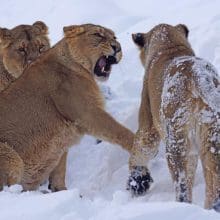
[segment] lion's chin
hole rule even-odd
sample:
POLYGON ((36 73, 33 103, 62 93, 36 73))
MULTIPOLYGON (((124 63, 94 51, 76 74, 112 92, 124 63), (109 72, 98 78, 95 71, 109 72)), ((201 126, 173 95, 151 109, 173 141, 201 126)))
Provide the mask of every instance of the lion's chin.
POLYGON ((99 76, 95 75, 95 79, 100 82, 106 82, 109 78, 109 76, 99 76))

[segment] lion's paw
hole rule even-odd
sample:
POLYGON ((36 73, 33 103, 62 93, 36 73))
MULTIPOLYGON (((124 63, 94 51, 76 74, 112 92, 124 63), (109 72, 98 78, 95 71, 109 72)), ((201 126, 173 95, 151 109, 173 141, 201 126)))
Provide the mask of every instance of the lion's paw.
POLYGON ((135 166, 131 171, 130 177, 129 177, 127 185, 127 190, 131 191, 131 194, 134 196, 141 196, 146 194, 150 187, 151 183, 153 183, 153 180, 148 169, 146 167, 142 166, 135 166))
POLYGON ((54 186, 51 184, 48 185, 48 189, 49 189, 53 192, 64 191, 62 190, 67 190, 66 186, 54 186))
POLYGON ((218 212, 220 212, 220 199, 218 199, 213 205, 213 209, 218 212))

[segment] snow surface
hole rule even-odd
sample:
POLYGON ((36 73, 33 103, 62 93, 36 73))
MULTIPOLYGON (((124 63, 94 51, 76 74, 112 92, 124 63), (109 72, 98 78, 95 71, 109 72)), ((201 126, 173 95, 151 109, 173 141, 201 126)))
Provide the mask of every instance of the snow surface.
MULTIPOLYGON (((126 183, 128 176, 128 154, 118 146, 103 142, 97 145, 94 137, 86 136, 80 144, 70 149, 68 157, 67 174, 66 182, 69 190, 56 193, 43 194, 39 191, 46 188, 46 184, 38 191, 21 193, 21 186, 4 187, 4 192, 0 192, 0 220, 53 220, 121 220, 125 219, 134 220, 143 220, 147 219, 160 220, 192 220, 196 219, 203 220, 220 220, 220 214, 213 211, 203 209, 204 194, 205 188, 201 165, 198 166, 193 195, 193 205, 174 202, 175 196, 164 154, 164 145, 160 144, 160 151, 156 158, 151 162, 150 167, 154 181, 153 187, 146 196, 139 198, 132 198, 126 190, 126 183)), ((108 94, 106 106, 108 111, 119 121, 134 131, 137 129, 137 118, 144 71, 139 61, 137 49, 131 39, 131 33, 147 31, 159 23, 167 23, 175 25, 179 23, 185 23, 190 29, 190 41, 197 55, 213 63, 220 73, 220 2, 216 0, 209 1, 205 0, 184 0, 180 1, 172 0, 161 1, 151 0, 53 0, 40 0, 36 1, 24 0, 9 0, 5 1, 0 0, 1 5, 0 12, 0 26, 11 28, 21 23, 30 24, 42 19, 49 27, 52 45, 62 38, 62 26, 89 22, 103 25, 113 29, 122 45, 124 56, 120 64, 114 67, 109 81, 103 85, 104 89, 108 94)))

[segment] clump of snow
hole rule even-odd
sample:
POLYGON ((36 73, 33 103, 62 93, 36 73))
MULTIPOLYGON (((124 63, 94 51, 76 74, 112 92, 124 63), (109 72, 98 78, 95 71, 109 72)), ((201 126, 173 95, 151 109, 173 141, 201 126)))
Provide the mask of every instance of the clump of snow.
POLYGON ((214 66, 210 63, 202 59, 194 58, 192 60, 194 64, 193 66, 193 70, 196 86, 197 90, 198 89, 202 99, 209 106, 210 106, 213 111, 218 112, 220 108, 220 77, 217 72, 217 71, 214 66))
MULTIPOLYGON (((181 96, 182 91, 183 91, 185 86, 184 81, 186 80, 186 76, 184 76, 184 74, 178 72, 173 76, 168 75, 165 79, 164 84, 162 95, 162 102, 161 106, 164 108, 168 108, 167 107, 170 103, 177 104, 179 103, 179 99, 181 96)), ((168 71, 170 70, 165 70, 168 71)))

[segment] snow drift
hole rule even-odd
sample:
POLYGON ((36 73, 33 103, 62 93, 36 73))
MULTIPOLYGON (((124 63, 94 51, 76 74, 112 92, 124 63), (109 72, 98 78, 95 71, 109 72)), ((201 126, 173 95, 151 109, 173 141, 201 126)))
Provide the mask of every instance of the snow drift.
MULTIPOLYGON (((146 196, 139 198, 132 198, 126 190, 126 183, 128 175, 128 154, 119 147, 105 142, 97 144, 93 137, 86 136, 79 145, 74 147, 69 151, 66 182, 69 190, 56 193, 43 194, 39 191, 47 188, 44 184, 38 192, 29 192, 21 193, 21 186, 5 187, 4 191, 0 193, 0 220, 24 219, 59 220, 88 220, 99 220, 107 219, 120 220, 124 219, 137 220, 151 219, 158 220, 164 219, 175 220, 192 220, 196 219, 205 220, 220 220, 220 214, 213 211, 203 209, 204 193, 204 182, 201 165, 198 167, 193 196, 193 205, 174 202, 174 192, 164 155, 164 146, 161 142, 159 153, 150 166, 155 184, 146 196)), ((174 25, 181 23, 187 24, 190 31, 189 35, 190 42, 197 56, 204 58, 212 63, 220 70, 220 3, 216 0, 211 1, 201 0, 185 0, 181 1, 169 0, 165 1, 145 0, 128 1, 124 0, 64 0, 32 1, 22 0, 18 1, 10 0, 1 2, 0 15, 0 26, 10 28, 22 23, 31 24, 37 20, 43 20, 49 27, 52 45, 62 38, 62 28, 66 25, 88 23, 100 24, 113 29, 122 45, 124 57, 120 63, 114 67, 109 81, 102 86, 107 96, 106 109, 119 121, 135 131, 137 127, 137 118, 144 71, 140 63, 137 50, 131 39, 131 33, 148 31, 155 25, 159 23, 168 23, 174 25)))

